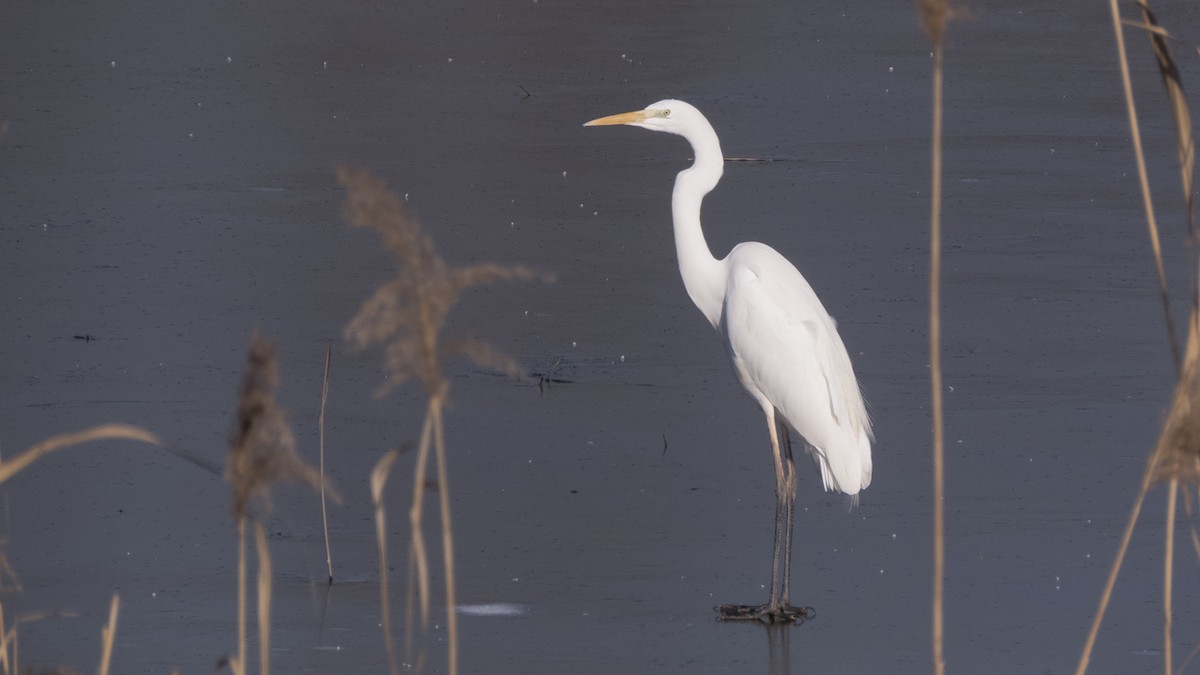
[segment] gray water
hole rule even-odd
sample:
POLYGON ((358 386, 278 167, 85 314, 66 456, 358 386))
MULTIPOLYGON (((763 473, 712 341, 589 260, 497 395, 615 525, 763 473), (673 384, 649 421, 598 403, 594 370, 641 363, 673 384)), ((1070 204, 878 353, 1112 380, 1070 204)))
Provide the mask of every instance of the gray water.
MULTIPOLYGON (((354 352, 341 339, 342 327, 394 268, 374 234, 346 227, 333 168, 347 162, 386 177, 452 263, 518 262, 557 276, 555 284, 506 284, 467 294, 450 329, 477 335, 562 382, 543 387, 460 365, 451 370, 453 404, 446 416, 461 604, 502 606, 460 616, 463 672, 709 672, 912 673, 929 671, 931 550, 927 326, 929 47, 909 4, 612 2, 219 2, 9 3, 0 13, 2 215, 0 235, 0 448, 8 456, 54 434, 114 420, 144 426, 218 465, 223 462, 248 340, 255 329, 279 343, 283 401, 305 456, 315 462, 324 345, 334 345, 326 437, 331 477, 346 499, 330 512, 336 584, 326 591, 319 502, 300 487, 279 490, 269 524, 276 576, 272 655, 275 672, 386 672, 367 473, 385 450, 416 440, 424 404, 419 386, 372 398, 383 377, 379 352, 354 352), (685 295, 675 264, 668 206, 672 179, 690 155, 682 139, 631 129, 583 129, 580 123, 670 96, 696 103, 717 127, 727 156, 778 160, 732 164, 704 210, 708 241, 719 256, 740 240, 766 241, 797 263, 837 320, 876 420, 875 479, 854 511, 802 466, 793 598, 818 612, 806 625, 780 630, 715 622, 712 605, 766 599, 773 506, 771 462, 762 416, 734 383, 718 340, 685 295)), ((947 461, 947 660, 955 673, 1063 673, 1074 667, 1169 395, 1173 374, 1136 185, 1108 15, 1101 3, 977 3, 951 28, 947 52, 944 324, 947 461)), ((9 613, 73 609, 80 614, 20 626, 22 663, 94 670, 110 594, 122 594, 115 672, 208 672, 235 647, 235 536, 226 484, 196 467, 128 443, 102 443, 51 455, 4 486, 6 552, 24 588, 3 598, 9 613)), ((1162 490, 1149 498, 1093 662, 1093 673, 1145 672, 1161 668, 1162 490)), ((1171 279, 1182 302, 1188 277, 1169 115, 1145 40, 1129 38, 1171 279)), ((1176 662, 1195 645, 1196 555, 1181 543, 1176 581, 1176 662)), ((391 488, 393 588, 404 588, 404 517, 415 457, 398 462, 391 488)), ((444 606, 426 643, 432 673, 446 670, 444 606)), ((1195 25, 1195 7, 1171 2, 1158 7, 1166 25, 1195 25)))

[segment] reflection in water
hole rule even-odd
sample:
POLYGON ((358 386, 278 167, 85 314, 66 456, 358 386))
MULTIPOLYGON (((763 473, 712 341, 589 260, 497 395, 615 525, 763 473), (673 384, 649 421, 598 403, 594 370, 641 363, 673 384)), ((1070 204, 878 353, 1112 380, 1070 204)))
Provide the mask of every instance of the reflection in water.
POLYGON ((787 623, 774 623, 766 626, 769 650, 770 675, 783 675, 791 673, 789 648, 790 642, 790 630, 793 624, 787 623))

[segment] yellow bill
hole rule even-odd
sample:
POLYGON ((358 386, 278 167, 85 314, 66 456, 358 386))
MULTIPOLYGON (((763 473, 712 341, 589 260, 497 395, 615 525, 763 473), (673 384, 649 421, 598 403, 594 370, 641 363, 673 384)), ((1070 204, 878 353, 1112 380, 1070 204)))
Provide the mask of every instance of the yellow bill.
POLYGON ((596 119, 586 122, 583 126, 600 126, 630 124, 644 121, 648 118, 649 114, 647 110, 638 110, 609 116, 596 119))

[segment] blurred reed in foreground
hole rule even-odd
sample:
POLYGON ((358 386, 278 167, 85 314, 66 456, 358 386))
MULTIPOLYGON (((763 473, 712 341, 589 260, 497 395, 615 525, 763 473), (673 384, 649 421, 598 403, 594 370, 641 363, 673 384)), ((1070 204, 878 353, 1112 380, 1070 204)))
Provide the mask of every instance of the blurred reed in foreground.
MULTIPOLYGON (((1170 348, 1177 370, 1177 381, 1169 414, 1143 473, 1138 491, 1076 670, 1077 675, 1086 673, 1097 637, 1147 493, 1154 484, 1168 483, 1163 596, 1163 639, 1164 673, 1173 674, 1172 616, 1174 541, 1178 489, 1181 482, 1193 491, 1200 488, 1200 418, 1197 403, 1200 384, 1200 284, 1200 268, 1193 274, 1192 301, 1186 343, 1186 353, 1181 356, 1171 308, 1157 220, 1150 188, 1124 38, 1124 26, 1131 25, 1145 30, 1149 36, 1175 121, 1177 149, 1188 231, 1194 257, 1196 253, 1196 235, 1193 216, 1194 143, 1189 110, 1179 70, 1168 48, 1169 33, 1162 28, 1146 2, 1136 2, 1142 13, 1142 22, 1122 21, 1117 0, 1109 1, 1128 121, 1148 234, 1152 248, 1170 348)), ((1200 537, 1193 526, 1193 539, 1200 557, 1200 537)))
POLYGON ((279 378, 274 346, 255 334, 250 345, 246 370, 238 402, 236 426, 233 432, 225 475, 232 488, 232 513, 237 525, 238 541, 238 640, 237 655, 228 657, 229 666, 235 675, 244 675, 247 671, 246 638, 246 527, 248 522, 253 523, 258 567, 257 595, 258 605, 260 673, 266 675, 269 671, 271 584, 271 561, 260 513, 269 509, 271 488, 276 482, 293 481, 307 485, 316 490, 322 489, 323 481, 319 472, 303 461, 296 452, 294 436, 274 398, 279 378))
MULTIPOLYGON (((518 376, 517 362, 479 339, 445 337, 443 331, 447 315, 465 289, 500 281, 544 279, 526 267, 486 263, 452 268, 435 251, 432 241, 416 220, 408 216, 400 199, 379 179, 362 170, 340 166, 336 176, 347 192, 345 211, 351 226, 374 229, 397 262, 397 275, 379 287, 345 328, 345 338, 357 348, 382 345, 388 378, 378 391, 380 396, 413 377, 420 381, 429 399, 418 445, 409 518, 411 529, 406 640, 409 664, 420 668, 424 661, 423 651, 413 659, 414 596, 422 630, 428 631, 430 606, 428 553, 423 532, 423 508, 426 489, 435 485, 439 498, 446 610, 449 672, 455 675, 458 669, 458 640, 454 567, 454 547, 442 412, 447 400, 449 387, 442 370, 447 359, 462 356, 485 368, 518 376), (436 482, 431 484, 426 478, 431 450, 436 464, 436 482)), ((382 500, 387 475, 398 454, 392 450, 380 460, 371 476, 372 498, 375 505, 379 551, 382 620, 391 673, 399 672, 394 652, 388 595, 385 514, 382 500)))

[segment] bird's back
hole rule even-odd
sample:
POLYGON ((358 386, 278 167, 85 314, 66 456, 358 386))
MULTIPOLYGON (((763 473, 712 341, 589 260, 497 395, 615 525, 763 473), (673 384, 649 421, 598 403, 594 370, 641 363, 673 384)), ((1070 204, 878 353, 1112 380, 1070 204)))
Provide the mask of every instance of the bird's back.
POLYGON ((868 414, 848 355, 833 321, 806 280, 788 260, 765 244, 750 242, 737 245, 722 262, 726 267, 727 284, 720 326, 734 370, 745 388, 763 406, 771 405, 805 439, 820 469, 825 488, 853 495, 869 485, 872 471, 871 450, 872 433, 868 414))

